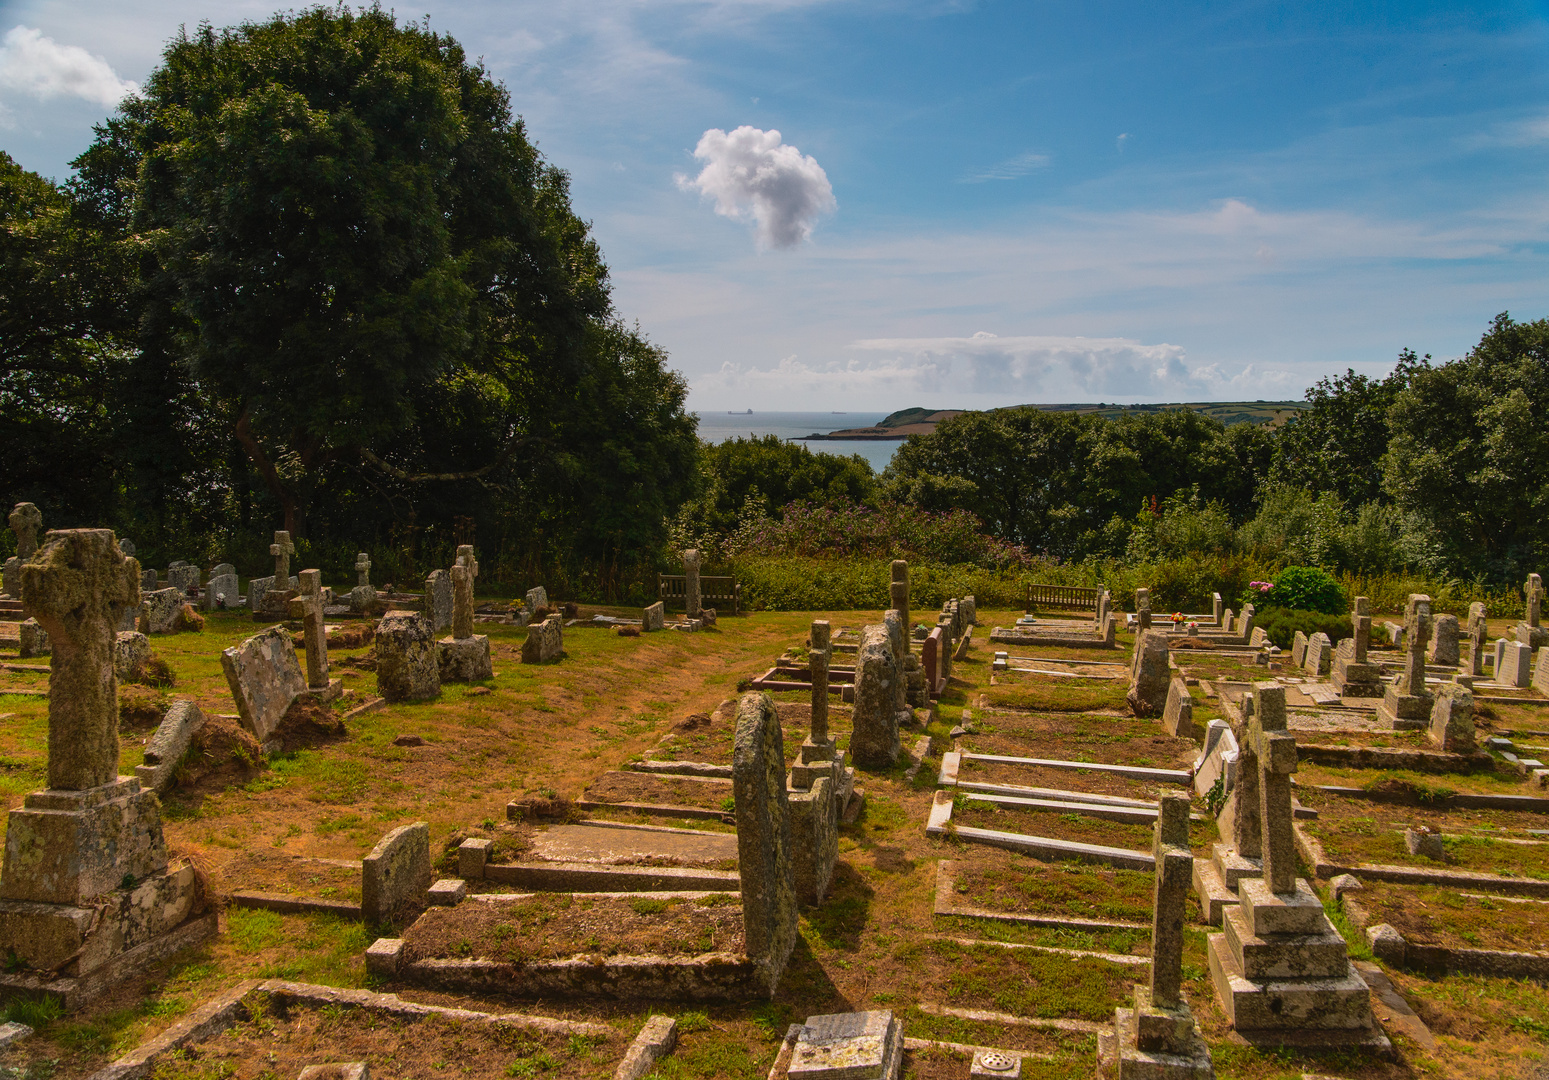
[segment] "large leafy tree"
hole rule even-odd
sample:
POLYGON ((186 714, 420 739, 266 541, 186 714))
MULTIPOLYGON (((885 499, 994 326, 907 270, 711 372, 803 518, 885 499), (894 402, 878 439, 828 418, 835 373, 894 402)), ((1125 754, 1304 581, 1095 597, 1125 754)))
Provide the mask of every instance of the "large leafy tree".
POLYGON ((146 272, 149 318, 203 390, 222 401, 231 431, 295 532, 305 531, 307 512, 335 465, 375 468, 384 479, 435 482, 491 477, 525 444, 543 438, 523 418, 580 384, 610 312, 605 266, 585 224, 571 212, 565 175, 542 160, 511 113, 506 93, 447 36, 398 22, 382 9, 356 10, 317 8, 220 31, 207 26, 173 39, 139 99, 123 109, 80 163, 105 213, 121 209, 153 248, 146 272), (477 400, 478 430, 418 432, 447 399, 477 400), (423 460, 405 460, 405 446, 419 446, 423 460))
POLYGON ((1410 372, 1408 386, 1397 394, 1388 416, 1391 437, 1384 463, 1384 485, 1399 507, 1429 524, 1441 541, 1453 568, 1507 580, 1537 567, 1549 553, 1549 486, 1541 464, 1549 453, 1549 318, 1520 324, 1502 312, 1468 355, 1441 366, 1420 365, 1410 372))
POLYGON ((1317 493, 1331 492, 1350 505, 1361 505, 1382 496, 1383 460, 1389 441, 1388 413, 1400 391, 1408 384, 1409 377, 1425 363, 1411 349, 1402 350, 1392 374, 1382 379, 1373 378, 1348 370, 1344 375, 1324 378, 1304 393, 1309 406, 1291 419, 1277 438, 1272 473, 1274 480, 1317 493))

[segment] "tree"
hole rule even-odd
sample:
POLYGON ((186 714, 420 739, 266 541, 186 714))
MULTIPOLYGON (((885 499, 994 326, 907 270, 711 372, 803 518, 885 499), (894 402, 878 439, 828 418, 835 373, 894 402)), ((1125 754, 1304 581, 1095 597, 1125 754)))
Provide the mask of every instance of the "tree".
POLYGON ((147 298, 200 387, 228 403, 230 430, 282 510, 286 526, 299 534, 333 463, 362 462, 386 478, 420 477, 433 482, 487 477, 540 435, 508 422, 497 445, 475 436, 476 458, 438 452, 457 438, 421 440, 425 456, 442 460, 425 470, 386 463, 435 395, 473 393, 492 402, 564 400, 586 374, 597 325, 610 315, 606 268, 586 226, 570 210, 566 176, 542 160, 511 113, 506 92, 449 37, 416 25, 401 26, 380 7, 358 11, 320 7, 216 32, 207 25, 173 39, 139 99, 124 108, 81 161, 90 203, 108 214, 125 209, 152 246, 147 298))
POLYGON ((1441 366, 1420 365, 1411 372, 1407 387, 1397 394, 1389 414, 1391 438, 1384 461, 1384 488, 1401 509, 1430 524, 1455 571, 1479 572, 1499 581, 1515 580, 1549 555, 1549 482, 1540 466, 1549 451, 1549 318, 1520 324, 1502 312, 1468 355, 1441 366))
POLYGON ((1383 463, 1389 440, 1388 410, 1414 373, 1429 362, 1408 349, 1402 350, 1392 374, 1379 380, 1347 370, 1344 376, 1325 377, 1304 393, 1310 407, 1291 418, 1276 440, 1272 476, 1276 481, 1317 493, 1332 492, 1349 505, 1359 505, 1382 497, 1383 463))

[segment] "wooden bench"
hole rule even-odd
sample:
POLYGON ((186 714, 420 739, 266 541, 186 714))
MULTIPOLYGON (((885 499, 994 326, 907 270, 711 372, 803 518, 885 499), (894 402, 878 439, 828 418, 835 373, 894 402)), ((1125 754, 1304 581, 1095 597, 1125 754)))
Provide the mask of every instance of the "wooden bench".
MULTIPOLYGON (((700 575, 701 606, 713 609, 719 614, 728 607, 731 614, 739 614, 740 586, 734 576, 716 576, 700 575)), ((683 609, 686 587, 686 576, 659 574, 659 597, 665 607, 683 609)))
POLYGON ((1050 608, 1096 612, 1101 589, 1095 588, 1041 584, 1029 584, 1028 589, 1027 611, 1050 608))

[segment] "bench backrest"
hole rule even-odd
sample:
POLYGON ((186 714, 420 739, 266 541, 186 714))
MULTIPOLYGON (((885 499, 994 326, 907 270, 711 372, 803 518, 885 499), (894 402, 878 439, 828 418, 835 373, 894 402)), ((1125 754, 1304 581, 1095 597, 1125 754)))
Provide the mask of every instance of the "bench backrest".
POLYGON ((1101 589, 1095 588, 1042 584, 1029 584, 1027 609, 1032 610, 1039 608, 1059 608, 1096 611, 1101 589))
MULTIPOLYGON (((732 614, 737 613, 737 606, 740 599, 740 587, 734 576, 720 576, 700 575, 701 600, 709 607, 717 607, 709 601, 726 601, 730 603, 732 614)), ((659 598, 664 602, 671 600, 684 600, 686 591, 686 576, 659 574, 659 598)))

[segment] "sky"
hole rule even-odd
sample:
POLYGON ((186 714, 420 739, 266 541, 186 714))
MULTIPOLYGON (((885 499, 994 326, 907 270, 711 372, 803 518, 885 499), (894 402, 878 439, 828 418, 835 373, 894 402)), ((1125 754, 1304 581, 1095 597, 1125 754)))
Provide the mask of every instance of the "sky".
MULTIPOLYGON (((699 411, 982 408, 1027 402, 1286 399, 1347 368, 1379 376, 1405 346, 1444 360, 1465 353, 1500 310, 1524 320, 1549 316, 1549 13, 1543 4, 1066 3, 1023 0, 424 0, 411 16, 453 35, 501 81, 545 157, 571 173, 574 209, 592 224, 611 268, 616 310, 667 350, 699 411)), ((146 79, 177 27, 265 18, 276 6, 251 0, 5 0, 0 3, 0 146, 26 167, 61 180, 116 102, 146 79)))

